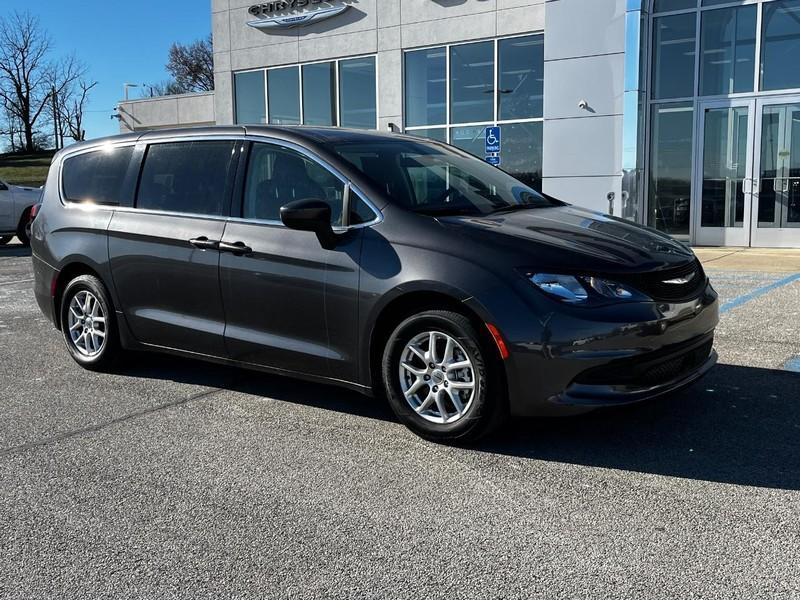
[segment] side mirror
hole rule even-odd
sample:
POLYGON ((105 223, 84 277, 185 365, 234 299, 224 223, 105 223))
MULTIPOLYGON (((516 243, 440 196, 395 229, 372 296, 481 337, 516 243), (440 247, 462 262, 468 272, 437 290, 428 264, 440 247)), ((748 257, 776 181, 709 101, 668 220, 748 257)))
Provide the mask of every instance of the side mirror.
POLYGON ((313 199, 306 199, 292 202, 281 207, 280 214, 282 223, 290 229, 314 232, 323 248, 328 249, 335 248, 337 241, 337 237, 331 226, 331 210, 329 205, 324 201, 313 199))

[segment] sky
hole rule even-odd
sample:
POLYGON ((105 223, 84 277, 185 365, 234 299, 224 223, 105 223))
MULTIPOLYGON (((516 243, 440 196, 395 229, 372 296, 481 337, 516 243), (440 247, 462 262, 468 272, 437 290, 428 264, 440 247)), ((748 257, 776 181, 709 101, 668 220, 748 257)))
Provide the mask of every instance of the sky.
MULTIPOLYGON (((188 43, 208 35, 211 29, 210 0, 135 0, 131 2, 113 2, 103 0, 0 0, 3 15, 13 11, 27 11, 38 17, 43 28, 49 32, 53 45, 53 59, 73 52, 88 67, 87 78, 98 83, 91 93, 85 119, 88 139, 119 133, 118 121, 111 118, 115 106, 123 97, 123 83, 158 83, 168 78, 165 68, 169 48, 173 42, 188 43)), ((129 90, 130 97, 139 97, 142 89, 129 90)))

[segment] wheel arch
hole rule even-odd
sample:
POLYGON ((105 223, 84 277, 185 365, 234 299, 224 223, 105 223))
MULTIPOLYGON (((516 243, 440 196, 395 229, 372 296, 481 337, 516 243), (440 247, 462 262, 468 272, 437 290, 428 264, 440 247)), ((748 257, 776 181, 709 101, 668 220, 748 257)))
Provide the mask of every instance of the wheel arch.
POLYGON ((400 291, 379 308, 369 330, 368 343, 364 358, 369 383, 377 395, 383 392, 378 384, 381 379, 381 360, 385 344, 396 327, 404 320, 414 314, 428 310, 449 310, 462 314, 470 320, 486 348, 494 348, 494 342, 486 326, 489 321, 488 316, 483 307, 472 298, 456 290, 435 288, 400 291))
POLYGON ((109 286, 103 279, 98 270, 85 261, 74 261, 66 264, 57 274, 53 287, 54 318, 56 326, 60 331, 61 327, 61 304, 64 290, 70 281, 82 275, 90 275, 96 277, 109 291, 109 286))

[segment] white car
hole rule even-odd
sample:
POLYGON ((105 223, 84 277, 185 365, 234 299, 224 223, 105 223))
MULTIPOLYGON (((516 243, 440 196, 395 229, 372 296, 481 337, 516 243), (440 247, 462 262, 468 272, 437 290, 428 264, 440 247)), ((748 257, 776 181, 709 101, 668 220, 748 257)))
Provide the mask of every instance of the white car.
POLYGON ((6 244, 16 235, 24 245, 28 245, 30 238, 31 209, 40 202, 42 189, 29 187, 17 186, 0 181, 0 246, 6 244))

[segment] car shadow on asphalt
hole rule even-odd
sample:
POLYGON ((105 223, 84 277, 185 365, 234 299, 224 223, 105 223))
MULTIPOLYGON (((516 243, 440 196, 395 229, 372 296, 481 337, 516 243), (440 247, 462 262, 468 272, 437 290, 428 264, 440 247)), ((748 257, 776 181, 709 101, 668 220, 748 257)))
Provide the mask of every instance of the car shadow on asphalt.
MULTIPOLYGON (((725 483, 794 490, 800 488, 800 375, 792 372, 721 364, 695 385, 683 391, 660 399, 631 406, 596 411, 579 417, 536 419, 516 419, 496 435, 471 448, 479 451, 528 459, 550 461, 725 483)), ((207 386, 386 421, 397 421, 386 402, 335 387, 166 356, 136 354, 120 373, 130 376, 169 380, 207 386)))
POLYGON ((800 375, 785 371, 720 364, 701 381, 681 392, 637 405, 594 412, 580 417, 516 422, 502 437, 488 441, 481 446, 482 450, 519 457, 733 484, 793 490, 800 489, 800 375))

